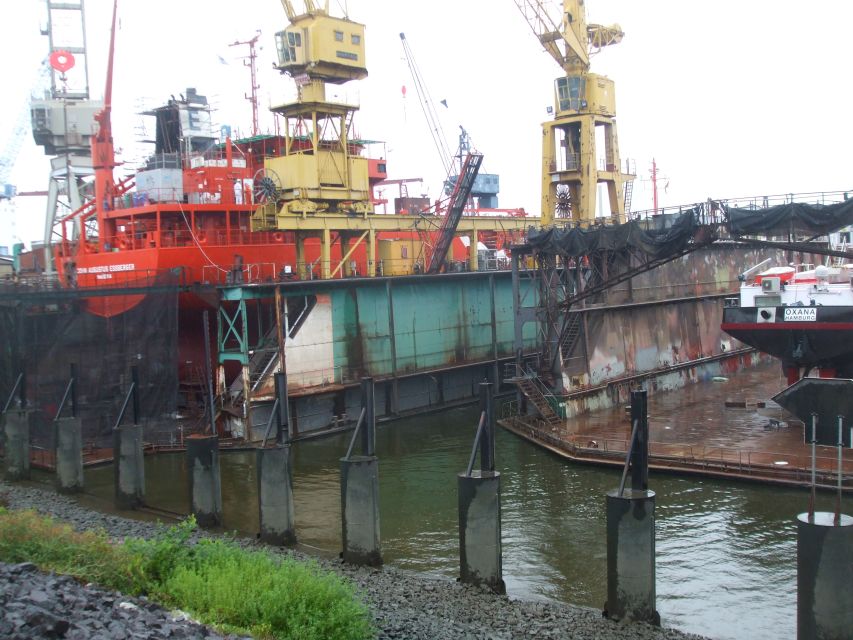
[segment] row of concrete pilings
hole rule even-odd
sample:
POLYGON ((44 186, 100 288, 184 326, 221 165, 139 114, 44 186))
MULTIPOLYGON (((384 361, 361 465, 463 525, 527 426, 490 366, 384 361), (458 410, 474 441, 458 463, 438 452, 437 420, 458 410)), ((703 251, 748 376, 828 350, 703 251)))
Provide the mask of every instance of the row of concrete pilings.
MULTIPOLYGON (((661 623, 656 607, 655 548, 655 492, 648 489, 648 428, 646 391, 632 392, 632 437, 619 487, 606 495, 607 597, 604 614, 612 619, 661 623)), ((853 516, 809 512, 798 516, 798 594, 797 639, 853 640, 853 516)), ((505 593, 502 569, 500 473, 495 469, 495 409, 492 385, 484 382, 480 388, 480 418, 467 470, 457 474, 461 582, 486 586, 498 593, 505 593)), ((362 379, 362 409, 346 454, 340 460, 343 560, 348 563, 381 566, 379 487, 379 461, 375 453, 374 380, 362 379)), ((263 441, 257 451, 257 475, 261 540, 282 547, 296 543, 291 454, 284 375, 276 375, 277 397, 263 441)), ((197 435, 185 439, 192 513, 201 527, 214 527, 223 523, 218 438, 214 435, 197 435)), ((145 488, 142 427, 136 424, 114 428, 114 476, 116 508, 129 511, 145 505, 145 488)), ((56 483, 59 491, 71 493, 84 489, 81 420, 71 416, 55 420, 56 483)), ((6 480, 27 480, 30 468, 29 411, 13 409, 5 414, 6 480)))

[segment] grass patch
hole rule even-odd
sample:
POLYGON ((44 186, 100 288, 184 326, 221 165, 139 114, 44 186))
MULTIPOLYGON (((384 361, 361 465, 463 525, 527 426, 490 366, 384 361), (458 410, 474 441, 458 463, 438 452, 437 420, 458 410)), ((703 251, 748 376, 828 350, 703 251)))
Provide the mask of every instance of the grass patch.
POLYGON ((77 533, 69 526, 31 512, 10 512, 0 508, 0 562, 32 562, 44 569, 67 574, 131 594, 145 594, 164 605, 188 611, 203 622, 233 633, 251 634, 258 638, 360 640, 374 636, 366 606, 358 599, 352 586, 336 575, 322 569, 314 562, 299 562, 264 551, 245 551, 232 543, 219 540, 203 540, 193 545, 189 540, 196 525, 191 518, 150 540, 130 539, 121 544, 111 544, 104 533, 77 533))
POLYGON ((69 525, 41 516, 33 511, 11 512, 0 508, 0 561, 11 563, 31 562, 45 570, 74 576, 84 581, 97 583, 126 593, 137 594, 142 591, 133 559, 122 546, 111 544, 104 533, 77 532, 69 525))

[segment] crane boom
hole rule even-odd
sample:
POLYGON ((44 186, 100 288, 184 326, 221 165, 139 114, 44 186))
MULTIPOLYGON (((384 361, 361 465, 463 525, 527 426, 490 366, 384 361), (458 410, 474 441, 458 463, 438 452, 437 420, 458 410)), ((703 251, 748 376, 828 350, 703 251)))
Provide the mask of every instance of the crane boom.
MULTIPOLYGON (((305 14, 316 14, 318 13, 329 14, 329 1, 325 0, 323 8, 321 10, 313 0, 304 0, 305 10, 305 14)), ((289 0, 281 0, 281 3, 285 11, 287 18, 291 21, 299 15, 294 8, 292 2, 289 0)))
POLYGON ((587 24, 582 0, 563 0, 563 13, 561 21, 556 21, 543 0, 514 0, 516 5, 545 49, 567 74, 589 71, 590 54, 610 45, 619 43, 625 35, 618 24, 607 26, 596 24, 587 24))
POLYGON ((429 262, 428 273, 432 274, 439 273, 443 266, 457 227, 463 213, 483 160, 483 155, 476 152, 469 152, 464 161, 450 197, 447 211, 438 234, 438 238, 429 262))
POLYGON ((288 19, 292 21, 297 15, 297 14, 290 0, 281 0, 281 3, 284 9, 286 15, 288 19))
POLYGON ((435 104, 418 66, 408 42, 404 33, 399 33, 407 64, 411 73, 420 105, 428 125, 433 142, 440 157, 445 172, 449 176, 452 170, 452 154, 439 118, 435 110, 435 104))

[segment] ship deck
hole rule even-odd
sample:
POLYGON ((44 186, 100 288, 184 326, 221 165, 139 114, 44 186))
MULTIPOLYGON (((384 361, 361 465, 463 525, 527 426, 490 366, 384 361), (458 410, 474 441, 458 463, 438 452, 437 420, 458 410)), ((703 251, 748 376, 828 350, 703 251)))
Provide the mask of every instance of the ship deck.
MULTIPOLYGON (((778 364, 774 362, 736 373, 724 382, 701 382, 682 389, 649 395, 649 462, 651 471, 760 482, 789 486, 808 487, 811 482, 811 448, 804 440, 804 426, 769 399, 786 386, 778 364)), ((619 407, 568 419, 557 425, 549 425, 537 417, 510 415, 499 421, 502 427, 572 462, 618 467, 624 466, 631 428, 627 407, 619 407)), ((838 450, 834 447, 816 447, 817 486, 828 489, 837 487, 838 450)), ((844 448, 842 456, 842 487, 845 492, 853 492, 853 450, 844 448)))

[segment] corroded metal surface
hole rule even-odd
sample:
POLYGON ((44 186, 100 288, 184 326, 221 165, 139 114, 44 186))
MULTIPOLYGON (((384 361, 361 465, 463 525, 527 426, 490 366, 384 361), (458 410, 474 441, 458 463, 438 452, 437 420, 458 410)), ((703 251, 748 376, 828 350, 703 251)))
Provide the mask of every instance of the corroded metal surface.
MULTIPOLYGON (((675 393, 652 393, 649 398, 650 468, 665 471, 767 482, 792 486, 808 486, 811 478, 811 452, 804 440, 802 424, 783 413, 767 400, 784 384, 777 364, 769 363, 744 369, 731 357, 732 362, 720 361, 707 365, 704 370, 685 369, 682 376, 705 381, 687 386, 675 393)), ((567 419, 555 427, 531 416, 513 416, 509 410, 501 422, 505 428, 562 456, 580 462, 616 466, 623 465, 631 430, 622 399, 621 404, 567 419)), ((822 448, 817 457, 817 483, 834 488, 837 460, 835 448, 822 448)), ((843 490, 853 492, 853 449, 843 451, 843 490)), ((654 390, 654 381, 645 381, 649 389, 654 390)))

